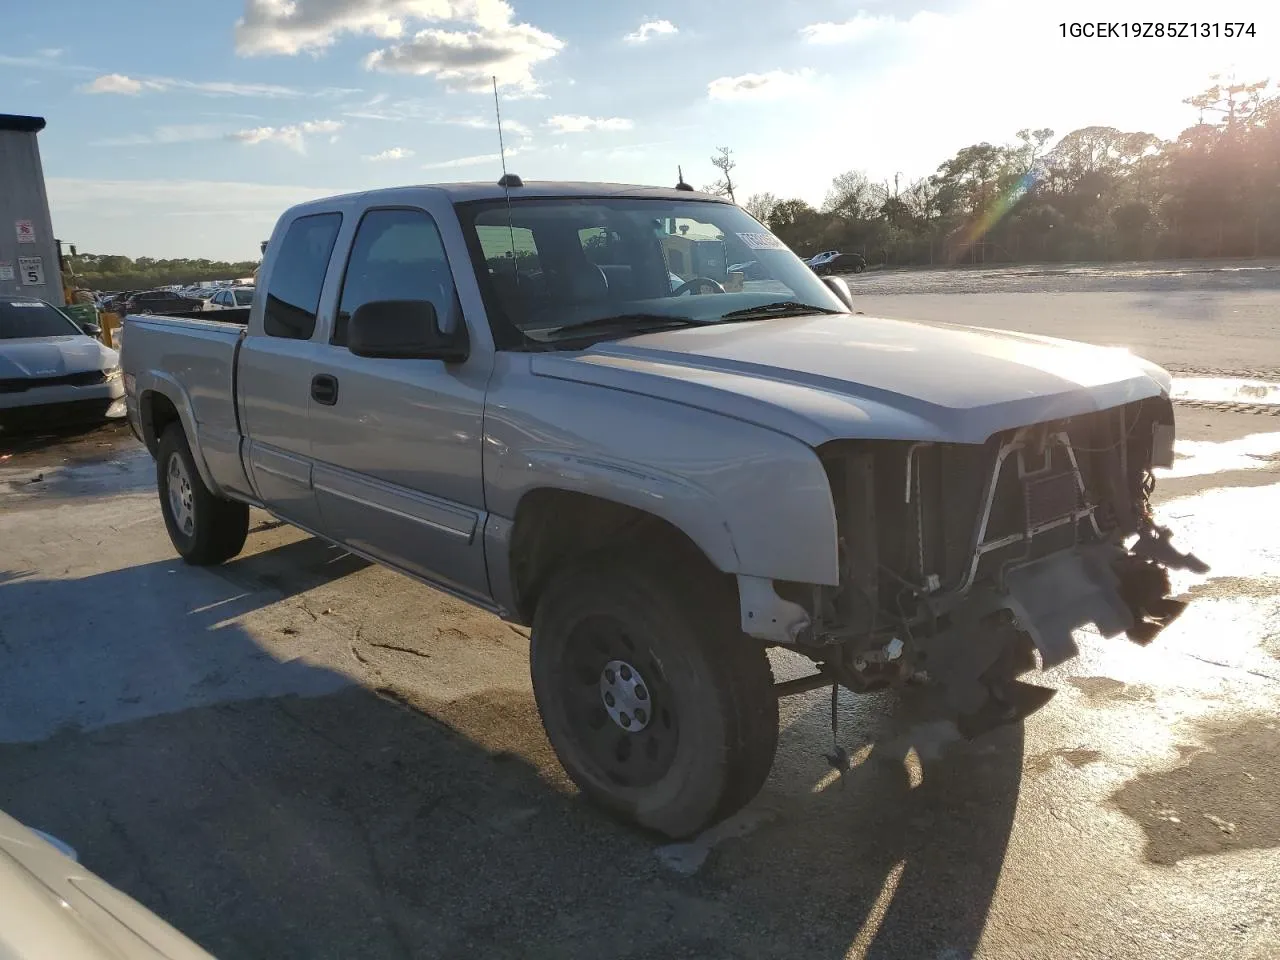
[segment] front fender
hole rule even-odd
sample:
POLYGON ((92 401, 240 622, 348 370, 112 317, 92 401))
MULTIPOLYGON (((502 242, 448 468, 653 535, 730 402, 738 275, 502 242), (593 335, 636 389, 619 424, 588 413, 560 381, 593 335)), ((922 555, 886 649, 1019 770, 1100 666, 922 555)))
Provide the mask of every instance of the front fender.
POLYGON ((658 516, 686 534, 719 570, 740 576, 831 585, 838 583, 836 523, 829 481, 815 450, 790 436, 722 415, 663 400, 570 381, 520 376, 517 371, 498 370, 491 386, 485 417, 484 470, 487 506, 497 516, 513 518, 522 495, 538 488, 560 489, 614 501, 658 516))

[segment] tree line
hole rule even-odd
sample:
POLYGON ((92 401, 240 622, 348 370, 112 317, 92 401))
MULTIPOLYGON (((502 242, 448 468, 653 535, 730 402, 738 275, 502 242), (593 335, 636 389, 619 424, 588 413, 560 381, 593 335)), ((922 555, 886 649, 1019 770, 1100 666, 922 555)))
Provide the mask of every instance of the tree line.
MULTIPOLYGON (((1280 85, 1269 91, 1269 82, 1220 82, 1216 76, 1212 87, 1183 102, 1199 110, 1199 121, 1172 140, 1105 126, 1084 127, 1055 140, 1051 128, 1019 130, 1013 143, 999 145, 985 142, 963 147, 928 176, 906 182, 876 183, 855 169, 835 177, 822 207, 759 192, 741 204, 802 256, 828 249, 863 252, 871 263, 905 264, 1280 256, 1280 85)), ((724 176, 706 189, 729 196, 730 151, 721 147, 711 162, 724 176)))
POLYGON ((74 256, 66 255, 64 259, 65 270, 72 275, 73 286, 98 291, 142 290, 177 284, 188 285, 203 281, 235 279, 251 276, 259 261, 226 262, 203 259, 157 259, 142 257, 135 259, 124 256, 78 253, 74 256))

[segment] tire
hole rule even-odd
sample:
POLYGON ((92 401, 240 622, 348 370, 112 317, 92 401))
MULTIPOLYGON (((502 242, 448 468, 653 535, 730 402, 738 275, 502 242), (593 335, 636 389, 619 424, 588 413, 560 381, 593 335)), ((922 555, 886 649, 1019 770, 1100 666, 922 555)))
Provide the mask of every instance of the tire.
POLYGON ((865 261, 859 261, 854 264, 853 271, 855 274, 859 274, 865 271, 866 267, 865 261))
POLYGON ((596 556, 560 571, 548 585, 535 611, 530 652, 534 694, 550 741, 566 771, 586 796, 619 817, 671 838, 686 838, 736 812, 757 794, 771 770, 778 737, 777 700, 765 647, 739 630, 736 598, 727 584, 699 571, 682 575, 647 565, 627 564, 596 556), (627 716, 636 725, 643 729, 623 729, 627 716), (611 706, 605 694, 611 690, 618 694, 611 706))
POLYGON ((249 510, 246 504, 224 499, 212 493, 204 483, 197 469, 181 424, 173 423, 165 429, 159 441, 157 456, 157 484, 162 512, 171 542, 186 563, 198 566, 216 565, 234 557, 242 551, 249 525, 249 510))

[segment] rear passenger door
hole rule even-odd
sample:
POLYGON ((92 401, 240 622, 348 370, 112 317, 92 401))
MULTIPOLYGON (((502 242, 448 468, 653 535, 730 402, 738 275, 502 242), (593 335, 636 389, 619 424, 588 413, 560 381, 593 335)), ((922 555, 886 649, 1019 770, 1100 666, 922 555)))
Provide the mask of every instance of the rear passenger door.
POLYGON ((322 289, 343 216, 337 211, 300 216, 289 225, 269 270, 263 305, 263 333, 250 335, 243 341, 237 371, 237 388, 248 446, 246 457, 258 495, 273 512, 302 527, 318 530, 320 519, 312 487, 311 432, 309 412, 312 405, 313 383, 318 345, 313 342, 322 289))
POLYGON ((347 323, 363 303, 381 300, 431 300, 444 328, 464 325, 450 265, 437 225, 427 211, 409 206, 366 210, 357 228, 346 267, 330 343, 323 347, 315 373, 333 381, 333 397, 312 407, 312 452, 315 459, 315 489, 326 533, 358 550, 465 595, 488 598, 488 583, 481 536, 484 514, 481 467, 484 391, 491 363, 486 355, 448 364, 440 360, 355 357, 347 348, 347 323))

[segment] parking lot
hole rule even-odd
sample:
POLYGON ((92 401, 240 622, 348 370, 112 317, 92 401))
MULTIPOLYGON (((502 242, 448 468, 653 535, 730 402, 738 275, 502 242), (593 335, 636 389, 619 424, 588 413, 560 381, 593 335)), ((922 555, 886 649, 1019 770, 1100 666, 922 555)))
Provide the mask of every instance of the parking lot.
MULTIPOLYGON (((1023 725, 965 743, 917 691, 842 698, 841 738, 858 763, 842 780, 823 759, 831 741, 826 690, 783 701, 779 758, 764 792, 741 814, 690 844, 668 845, 611 821, 577 797, 542 734, 528 680, 526 632, 256 513, 244 554, 219 569, 194 569, 177 560, 160 519, 152 460, 121 424, 61 438, 12 442, 0 478, 0 809, 75 846, 84 862, 220 957, 895 958, 1274 957, 1280 934, 1280 640, 1280 397, 1265 384, 1280 381, 1280 270, 1273 263, 1076 271, 1035 270, 875 272, 849 278, 864 313, 965 322, 1131 347, 1176 373, 1180 457, 1156 486, 1159 519, 1212 567, 1207 576, 1177 575, 1189 610, 1148 649, 1081 633, 1082 656, 1042 679, 1059 694, 1023 725)), ((780 655, 779 676, 797 668, 780 655)))

